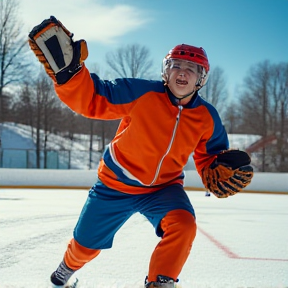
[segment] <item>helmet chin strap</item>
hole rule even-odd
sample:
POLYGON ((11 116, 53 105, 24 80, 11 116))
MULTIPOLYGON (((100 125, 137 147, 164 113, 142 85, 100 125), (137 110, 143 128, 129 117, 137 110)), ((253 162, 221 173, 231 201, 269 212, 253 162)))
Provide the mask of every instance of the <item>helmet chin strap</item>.
MULTIPOLYGON (((181 97, 182 98, 177 97, 172 93, 176 100, 177 100, 178 104, 181 104, 181 100, 182 100, 190 96, 193 96, 197 90, 199 90, 199 88, 198 87, 200 86, 200 88, 202 87, 199 85, 199 82, 200 78, 197 82, 197 85, 196 83, 195 87, 192 92, 190 92, 187 94, 181 97)), ((169 82, 169 77, 167 74, 167 79, 164 84, 166 86, 168 86, 169 82)))
POLYGON ((188 94, 183 96, 184 97, 179 98, 174 95, 172 92, 172 96, 173 95, 175 100, 176 100, 177 105, 185 105, 183 104, 182 104, 182 100, 188 97, 193 95, 195 92, 195 90, 192 91, 192 92, 188 94))
POLYGON ((174 94, 174 96, 181 101, 182 100, 190 96, 193 96, 194 94, 197 90, 198 89, 194 89, 192 92, 185 95, 180 98, 175 96, 174 94))

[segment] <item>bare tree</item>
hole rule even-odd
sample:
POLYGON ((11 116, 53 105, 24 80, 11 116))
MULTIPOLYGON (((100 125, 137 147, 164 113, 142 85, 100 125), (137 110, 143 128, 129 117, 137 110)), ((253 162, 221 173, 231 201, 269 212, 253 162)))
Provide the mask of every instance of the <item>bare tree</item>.
POLYGON ((19 4, 18 0, 1 0, 0 3, 0 123, 3 122, 5 113, 4 108, 4 98, 6 102, 8 100, 4 96, 3 89, 10 84, 22 81, 26 76, 25 69, 28 65, 24 64, 24 54, 28 49, 27 41, 21 33, 22 24, 19 20, 18 13, 18 8, 19 4))
POLYGON ((34 139, 36 148, 36 164, 37 168, 40 168, 41 151, 44 151, 44 169, 47 165, 46 151, 49 134, 54 130, 57 123, 55 123, 55 119, 57 119, 59 109, 58 106, 59 102, 55 94, 53 84, 50 79, 42 69, 37 78, 31 83, 24 84, 22 88, 18 100, 15 96, 15 103, 13 107, 13 110, 16 115, 15 120, 16 122, 28 125, 31 127, 31 137, 34 139))
POLYGON ((200 94, 218 110, 219 114, 223 113, 228 103, 227 104, 227 99, 228 95, 227 88, 225 80, 224 73, 223 69, 219 67, 215 67, 215 68, 211 70, 207 84, 200 90, 200 94))
MULTIPOLYGON (((270 70, 270 65, 269 61, 266 61, 250 68, 249 74, 244 80, 244 84, 245 88, 243 92, 240 96, 242 100, 241 103, 242 118, 244 127, 252 133, 263 136, 261 138, 266 138, 269 132, 269 120, 270 116, 269 105, 270 98, 268 97, 270 70)), ((259 168, 262 172, 266 171, 266 147, 264 144, 261 149, 262 158, 261 163, 263 164, 259 168)))
POLYGON ((237 133, 239 133, 239 120, 241 117, 241 115, 238 110, 239 104, 236 100, 231 101, 226 107, 225 111, 223 115, 223 121, 226 129, 228 133, 232 134, 237 133))
POLYGON ((151 75, 153 61, 150 58, 150 53, 148 48, 144 46, 140 46, 139 44, 134 44, 132 45, 128 45, 125 47, 118 48, 115 52, 111 52, 106 54, 106 61, 108 65, 117 76, 124 78, 149 78, 151 75))
POLYGON ((244 81, 244 89, 240 96, 241 106, 241 118, 243 130, 254 134, 261 135, 262 137, 258 152, 261 159, 259 167, 260 171, 282 171, 288 167, 284 168, 287 157, 287 130, 288 113, 287 109, 288 105, 288 95, 287 91, 288 73, 287 63, 279 65, 272 64, 267 60, 252 67, 244 81), (276 149, 270 139, 277 141, 276 149))
POLYGON ((282 63, 273 66, 271 72, 271 90, 272 96, 274 100, 274 109, 273 113, 276 120, 272 122, 272 129, 278 132, 275 133, 277 139, 276 154, 274 163, 277 168, 278 172, 284 172, 288 171, 288 122, 288 63, 282 63))

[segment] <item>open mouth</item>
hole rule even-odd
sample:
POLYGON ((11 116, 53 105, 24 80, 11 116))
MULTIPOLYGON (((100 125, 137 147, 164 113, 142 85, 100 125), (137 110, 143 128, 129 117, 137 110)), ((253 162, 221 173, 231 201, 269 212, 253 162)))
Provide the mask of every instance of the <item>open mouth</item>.
POLYGON ((176 84, 182 85, 186 85, 189 83, 185 80, 176 79, 176 84))

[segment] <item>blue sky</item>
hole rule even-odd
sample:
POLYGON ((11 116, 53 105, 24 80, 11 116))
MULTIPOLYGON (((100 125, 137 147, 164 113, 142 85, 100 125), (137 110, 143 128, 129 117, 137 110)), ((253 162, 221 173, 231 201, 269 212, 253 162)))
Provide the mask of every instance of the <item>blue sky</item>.
POLYGON ((201 46, 206 50, 212 68, 218 66, 223 69, 227 80, 227 85, 230 90, 236 89, 238 85, 241 85, 250 67, 265 60, 269 60, 273 63, 288 62, 288 0, 157 0, 52 0, 48 1, 20 0, 21 17, 24 24, 25 33, 29 31, 43 20, 51 15, 56 16, 71 31, 75 34, 74 40, 82 38, 87 39, 89 50, 88 66, 97 63, 100 67, 100 71, 105 70, 105 54, 125 45, 137 43, 149 48, 156 72, 160 74, 162 59, 170 49, 178 44, 185 43, 197 46, 201 46))

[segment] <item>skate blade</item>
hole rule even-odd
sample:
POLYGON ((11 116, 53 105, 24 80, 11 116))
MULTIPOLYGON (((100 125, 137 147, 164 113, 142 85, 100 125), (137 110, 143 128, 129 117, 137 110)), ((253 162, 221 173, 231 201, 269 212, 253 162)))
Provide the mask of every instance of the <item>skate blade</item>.
POLYGON ((73 278, 75 279, 71 279, 71 281, 67 281, 69 282, 63 287, 66 288, 77 288, 79 280, 77 279, 79 278, 73 278))

